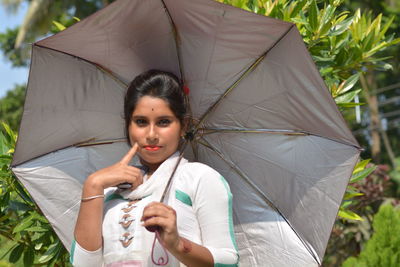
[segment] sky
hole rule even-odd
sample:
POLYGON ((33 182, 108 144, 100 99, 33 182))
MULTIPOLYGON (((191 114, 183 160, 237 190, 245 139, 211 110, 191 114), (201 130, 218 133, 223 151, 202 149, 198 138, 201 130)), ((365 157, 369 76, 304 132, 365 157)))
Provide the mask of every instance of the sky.
MULTIPOLYGON (((8 90, 13 89, 15 84, 25 84, 27 81, 29 68, 13 68, 9 62, 4 58, 2 53, 0 50, 0 98, 4 96, 8 90)), ((0 4, 0 33, 4 32, 8 28, 13 28, 18 25, 22 23, 24 16, 27 10, 27 6, 24 1, 16 14, 11 14, 0 4)))

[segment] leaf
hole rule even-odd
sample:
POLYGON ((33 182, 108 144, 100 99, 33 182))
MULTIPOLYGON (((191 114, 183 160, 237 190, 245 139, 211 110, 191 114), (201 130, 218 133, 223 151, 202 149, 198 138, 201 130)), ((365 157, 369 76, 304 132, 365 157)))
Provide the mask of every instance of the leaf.
POLYGON ((31 226, 34 222, 32 219, 32 216, 29 216, 25 218, 13 229, 13 233, 17 233, 22 231, 31 226))
POLYGON ((330 5, 328 5, 324 10, 321 20, 319 28, 319 36, 323 36, 326 35, 331 27, 332 23, 332 19, 333 19, 336 8, 330 5))
POLYGON ((377 166, 373 166, 365 169, 353 175, 350 180, 350 183, 353 183, 365 178, 366 177, 370 174, 375 170, 377 166))
POLYGON ((1 123, 6 132, 8 136, 5 137, 9 140, 9 141, 8 145, 12 147, 14 147, 16 142, 17 136, 9 126, 9 125, 4 122, 1 123))
POLYGON ((48 228, 44 228, 40 226, 34 226, 32 227, 26 228, 25 231, 34 232, 48 232, 49 230, 48 228))
POLYGON ((340 107, 346 108, 350 108, 363 105, 366 103, 359 103, 349 102, 347 103, 338 103, 336 104, 340 107))
POLYGON ((57 29, 57 30, 62 31, 65 29, 66 29, 66 27, 60 23, 56 21, 52 21, 52 22, 55 26, 57 29))
POLYGON ((356 191, 357 190, 354 186, 350 185, 348 185, 347 187, 347 191, 348 190, 356 191))
POLYGON ((34 250, 32 248, 28 248, 24 253, 24 259, 23 257, 24 266, 33 266, 34 258, 35 254, 34 256, 34 250))
POLYGON ((331 73, 333 70, 333 68, 331 67, 324 67, 320 69, 320 72, 322 76, 324 76, 331 73))
POLYGON ((334 56, 326 57, 328 56, 324 57, 313 55, 312 57, 314 61, 327 62, 333 62, 334 60, 334 56))
POLYGON ((24 245, 22 244, 20 244, 12 250, 10 255, 9 260, 12 263, 16 263, 20 258, 21 257, 24 250, 24 245))
POLYGON ((12 213, 10 212, 8 212, 8 213, 4 215, 1 217, 0 218, 0 223, 6 220, 11 217, 12 213))
POLYGON ((349 193, 347 191, 344 197, 344 200, 348 200, 358 196, 360 196, 364 195, 363 193, 355 192, 349 193))
POLYGON ((348 30, 353 21, 353 17, 350 17, 346 19, 339 23, 338 23, 332 27, 331 28, 329 32, 329 35, 334 36, 340 35, 341 34, 347 30, 348 30))
POLYGON ((21 186, 20 182, 18 182, 15 178, 14 183, 14 184, 18 194, 22 197, 21 198, 33 205, 33 201, 29 195, 27 194, 25 189, 21 186))
POLYGON ((295 6, 294 7, 290 14, 290 17, 293 18, 297 16, 297 15, 303 8, 307 2, 307 0, 300 0, 302 1, 297 1, 293 2, 295 6))
POLYGON ((5 155, 9 149, 8 142, 6 138, 2 132, 1 130, 0 133, 0 155, 4 156, 8 156, 6 155, 5 155))
POLYGON ((347 210, 340 210, 338 214, 339 217, 346 219, 361 221, 365 220, 364 219, 355 213, 351 211, 347 210))
POLYGON ((352 89, 356 83, 357 83, 360 77, 360 75, 361 74, 357 73, 351 76, 347 79, 339 86, 338 90, 338 94, 340 95, 352 89))
POLYGON ((340 207, 341 210, 343 210, 349 207, 352 203, 352 201, 346 200, 348 201, 343 201, 343 202, 340 207))
POLYGON ((36 249, 34 250, 40 250, 42 248, 43 244, 44 243, 36 243, 34 248, 36 249))
POLYGON ((315 0, 312 0, 311 4, 310 4, 308 20, 310 27, 312 31, 313 32, 315 32, 317 30, 318 26, 318 19, 319 11, 315 0))
POLYGON ((22 202, 17 201, 13 200, 12 199, 9 203, 9 208, 14 211, 28 211, 33 209, 28 205, 22 202))
POLYGON ((356 95, 358 95, 361 91, 363 89, 360 89, 356 90, 342 94, 336 97, 335 96, 335 101, 337 104, 340 103, 347 103, 352 102, 356 95))
POLYGON ((60 249, 59 242, 55 242, 57 243, 52 244, 44 254, 39 258, 38 262, 41 263, 45 263, 51 260, 57 253, 60 249))
POLYGON ((356 172, 357 173, 361 171, 364 170, 367 165, 371 160, 372 159, 365 159, 367 160, 363 160, 359 162, 358 162, 354 168, 353 172, 353 176, 356 172))

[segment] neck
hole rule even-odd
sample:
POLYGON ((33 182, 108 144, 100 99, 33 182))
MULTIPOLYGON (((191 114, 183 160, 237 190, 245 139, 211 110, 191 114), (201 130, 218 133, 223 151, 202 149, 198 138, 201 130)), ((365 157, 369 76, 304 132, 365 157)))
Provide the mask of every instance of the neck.
POLYGON ((149 163, 141 159, 140 160, 142 165, 147 167, 147 171, 146 173, 149 178, 157 169, 161 164, 162 163, 149 163))

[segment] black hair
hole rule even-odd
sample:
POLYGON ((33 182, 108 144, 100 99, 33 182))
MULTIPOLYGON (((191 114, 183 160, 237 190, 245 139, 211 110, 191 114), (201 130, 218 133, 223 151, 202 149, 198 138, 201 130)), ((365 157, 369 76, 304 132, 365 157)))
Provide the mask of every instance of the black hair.
POLYGON ((131 117, 139 99, 144 96, 150 96, 160 98, 164 100, 168 103, 171 110, 183 126, 186 112, 186 106, 185 102, 182 82, 173 74, 169 72, 158 70, 150 70, 137 75, 130 84, 127 90, 124 101, 125 132, 129 144, 130 143, 129 136, 129 126, 131 122, 131 117))

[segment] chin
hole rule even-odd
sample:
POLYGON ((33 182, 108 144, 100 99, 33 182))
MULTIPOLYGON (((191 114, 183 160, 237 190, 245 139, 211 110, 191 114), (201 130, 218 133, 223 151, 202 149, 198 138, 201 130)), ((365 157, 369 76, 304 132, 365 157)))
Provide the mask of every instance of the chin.
POLYGON ((148 163, 147 164, 155 165, 163 163, 163 162, 171 156, 174 152, 168 153, 157 153, 145 151, 140 151, 142 152, 138 153, 141 160, 144 164, 148 163))

